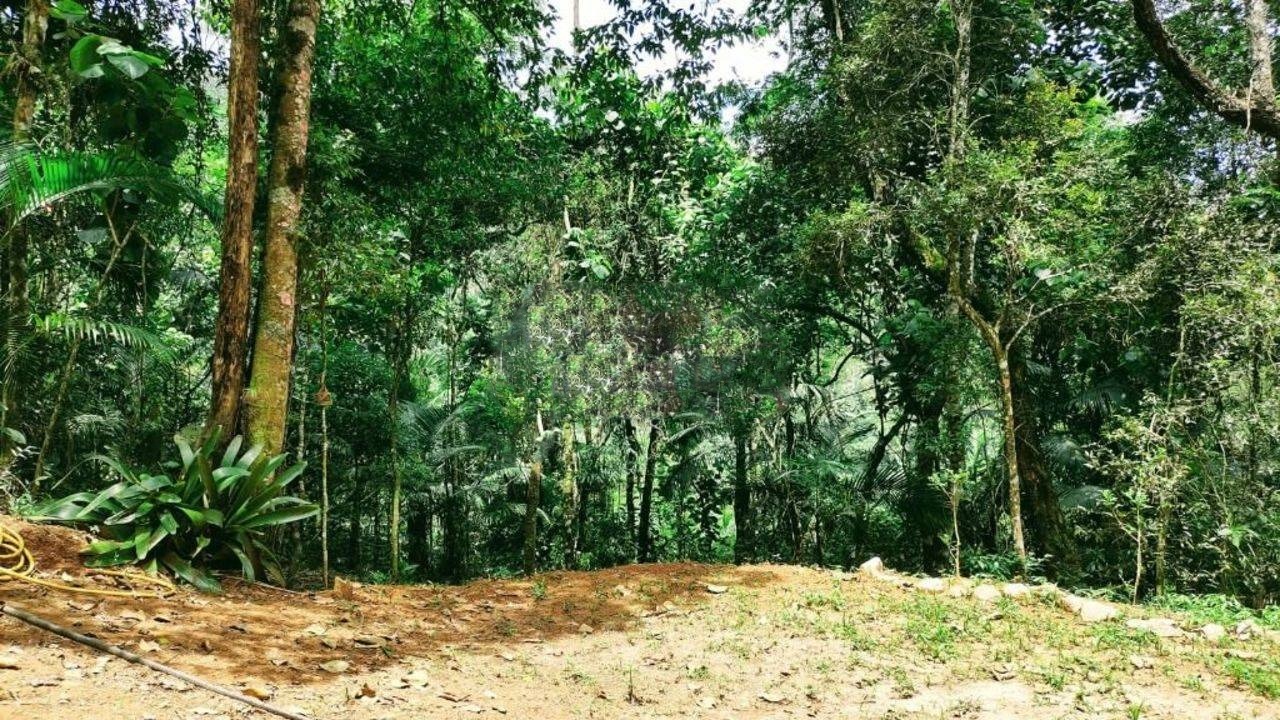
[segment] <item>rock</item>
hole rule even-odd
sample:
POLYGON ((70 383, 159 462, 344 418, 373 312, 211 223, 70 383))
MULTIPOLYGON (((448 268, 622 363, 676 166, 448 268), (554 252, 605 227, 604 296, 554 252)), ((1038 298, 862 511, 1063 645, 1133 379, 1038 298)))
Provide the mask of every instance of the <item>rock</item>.
POLYGON ((1181 637, 1184 633, 1178 626, 1174 620, 1169 618, 1154 618, 1150 619, 1131 619, 1125 622, 1127 628, 1150 632, 1158 637, 1165 638, 1181 637))
POLYGON ((1262 629, 1256 621, 1251 618, 1249 618, 1239 622, 1234 629, 1233 633, 1237 639, 1246 640, 1258 636, 1262 634, 1262 629))
POLYGON ((974 598, 984 602, 994 602, 1000 598, 1001 594, 1000 590, 993 585, 984 583, 979 585, 974 588, 972 593, 974 598))
POLYGON ((581 624, 578 628, 578 632, 581 634, 590 634, 594 632, 594 628, 589 625, 585 624, 581 624))
POLYGON ((1225 627, 1219 624, 1213 623, 1204 625, 1201 629, 1200 632, 1205 639, 1211 642, 1219 642, 1226 637, 1227 631, 1225 627))
POLYGON ((709 584, 706 587, 707 592, 711 594, 722 594, 728 591, 728 587, 723 585, 709 584))
POLYGON ((344 660, 337 659, 339 660, 333 660, 320 664, 320 668, 326 672, 333 674, 340 674, 345 672, 350 668, 350 663, 344 660))
POLYGON ((952 584, 948 590, 947 593, 950 597, 959 598, 967 597, 970 593, 969 587, 964 584, 952 584))
POLYGON ((1064 594, 1061 598, 1061 602, 1064 607, 1079 616, 1082 621, 1089 623, 1101 622, 1117 618, 1120 614, 1119 609, 1110 603, 1069 594, 1064 594))
POLYGON ((947 582, 941 578, 928 577, 923 578, 916 582, 915 587, 922 592, 935 593, 941 593, 947 591, 947 582))
POLYGON ((884 572, 885 568, 884 564, 881 558, 877 556, 870 559, 860 565, 858 569, 862 572, 870 574, 879 574, 884 572))
POLYGON ((1015 669, 1008 664, 1002 664, 991 669, 991 675, 994 680, 1001 682, 1007 681, 1015 678, 1017 674, 1015 669))
POLYGON ((1136 669, 1151 669, 1154 665, 1154 661, 1151 657, 1136 655, 1131 655, 1129 659, 1132 665, 1136 669))
POLYGON ((1052 583, 1044 583, 1033 587, 1032 592, 1040 596, 1052 598, 1054 597, 1058 597, 1062 592, 1056 584, 1052 583))
POLYGON ((1027 596, 1031 591, 1030 586, 1020 583, 1006 583, 1001 587, 1002 592, 1005 596, 1013 598, 1027 596))

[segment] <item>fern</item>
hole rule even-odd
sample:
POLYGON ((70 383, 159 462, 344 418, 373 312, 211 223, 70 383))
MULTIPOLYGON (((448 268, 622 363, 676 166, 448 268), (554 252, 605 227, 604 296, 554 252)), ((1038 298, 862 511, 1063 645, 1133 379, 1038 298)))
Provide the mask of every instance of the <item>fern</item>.
POLYGON ((170 349, 162 337, 148 330, 111 321, 71 316, 55 313, 36 320, 36 328, 48 335, 60 334, 70 340, 77 340, 99 344, 111 342, 127 348, 146 349, 162 359, 169 359, 170 349))

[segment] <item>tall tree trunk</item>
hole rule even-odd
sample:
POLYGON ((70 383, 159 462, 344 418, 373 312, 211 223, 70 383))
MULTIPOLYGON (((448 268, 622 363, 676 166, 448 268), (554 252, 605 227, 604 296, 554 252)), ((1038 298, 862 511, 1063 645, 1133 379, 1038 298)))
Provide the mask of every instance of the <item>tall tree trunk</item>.
POLYGON ((315 400, 320 409, 321 443, 321 498, 320 527, 323 587, 328 589, 330 580, 329 525, 330 508, 329 487, 329 459, 330 443, 328 430, 327 411, 332 402, 332 396, 327 387, 328 353, 327 314, 327 301, 329 294, 329 286, 326 274, 322 274, 322 288, 319 306, 320 343, 321 351, 321 368, 315 400))
POLYGON ((990 345, 997 366, 999 379, 1002 430, 1004 437, 1004 454, 1008 484, 1010 515, 1014 548, 1020 560, 1023 569, 1027 569, 1027 553, 1023 525, 1021 506, 1021 478, 1018 461, 1015 407, 1013 397, 1013 382, 1006 350, 997 342, 990 345))
POLYGON ((404 369, 401 347, 404 338, 399 338, 396 343, 397 356, 393 362, 392 385, 389 395, 388 410, 390 426, 390 461, 392 465, 392 493, 389 524, 390 581, 394 583, 400 581, 400 528, 403 487, 402 469, 399 454, 399 391, 404 369))
POLYGON ((930 391, 924 401, 918 404, 918 415, 913 445, 915 452, 915 467, 909 478, 912 497, 907 514, 908 525, 915 529, 922 571, 932 573, 945 564, 948 549, 940 534, 944 529, 942 518, 944 511, 942 505, 943 493, 931 482, 943 465, 942 417, 946 402, 942 395, 946 390, 930 391))
POLYGON ((1273 77, 1273 52, 1268 5, 1268 0, 1246 0, 1245 22, 1249 37, 1250 59, 1251 70, 1248 94, 1253 103, 1266 108, 1275 108, 1276 92, 1273 77))
POLYGON ((364 481, 362 473, 357 468, 352 477, 351 504, 348 521, 348 550, 350 571, 354 574, 359 573, 361 565, 362 524, 363 489, 364 481))
POLYGON ((291 0, 284 34, 286 53, 280 81, 281 85, 268 187, 268 211, 265 244, 264 272, 254 344, 252 371, 247 394, 247 428, 250 442, 263 445, 267 456, 279 453, 283 446, 295 336, 298 275, 297 244, 305 178, 313 61, 320 5, 318 0, 291 0))
POLYGON ((624 436, 626 444, 624 463, 626 468, 626 479, 625 496, 627 531, 630 542, 632 560, 637 559, 636 511, 635 492, 639 473, 640 447, 634 423, 630 417, 623 417, 623 424, 624 436))
POLYGON ((322 439, 321 443, 321 503, 320 526, 322 561, 322 581, 325 588, 329 588, 330 576, 329 529, 330 504, 328 479, 329 475, 329 453, 330 447, 327 418, 328 400, 328 393, 323 383, 324 376, 322 373, 321 390, 325 400, 320 407, 320 418, 322 439))
POLYGON ((218 310, 211 369, 211 404, 205 432, 220 431, 224 444, 238 431, 246 376, 252 288, 251 261, 258 169, 258 67, 260 52, 258 0, 232 0, 231 57, 228 84, 228 158, 224 208, 218 310))
POLYGON ((748 452, 748 440, 749 430, 745 428, 735 428, 733 440, 735 453, 734 476, 734 496, 733 500, 735 532, 734 557, 735 564, 751 561, 754 553, 754 528, 751 517, 751 493, 749 483, 748 452))
POLYGON ((641 490, 638 535, 638 560, 642 563, 651 562, 655 560, 652 533, 652 506, 657 456, 660 449, 661 435, 661 426, 659 418, 654 418, 651 423, 641 490))
POLYGON ((522 526, 522 565, 523 573, 527 576, 536 573, 537 547, 537 521, 540 502, 542 475, 542 462, 539 460, 532 463, 530 467, 526 484, 525 511, 522 526))
MULTIPOLYGON (((27 0, 22 26, 22 38, 17 60, 12 65, 16 75, 16 86, 12 127, 13 142, 24 142, 29 139, 36 108, 38 91, 35 77, 40 73, 41 53, 45 40, 49 17, 49 4, 44 0, 27 0)), ((7 251, 7 333, 6 350, 9 358, 16 358, 20 351, 19 345, 27 329, 29 313, 28 292, 28 239, 24 228, 19 227, 11 229, 7 251)), ((15 382, 4 383, 3 404, 3 427, 18 429, 22 422, 20 391, 15 382)))
POLYGON ((430 537, 432 530, 432 511, 426 501, 409 504, 409 508, 406 512, 407 544, 407 557, 410 563, 418 567, 417 576, 421 577, 427 575, 430 562, 430 537))
POLYGON ((1053 563, 1059 569, 1068 571, 1077 567, 1079 560, 1070 530, 1061 510, 1061 505, 1051 478, 1045 467, 1040 446, 1040 425, 1035 403, 1027 374, 1025 357, 1015 349, 1009 352, 1019 472, 1024 485, 1032 531, 1039 549, 1053 556, 1053 563))
POLYGON ((561 488, 563 500, 563 521, 565 549, 564 561, 567 568, 572 569, 576 568, 577 562, 579 538, 577 532, 578 506, 582 501, 579 495, 578 470, 575 443, 575 427, 572 421, 563 424, 561 435, 561 488))

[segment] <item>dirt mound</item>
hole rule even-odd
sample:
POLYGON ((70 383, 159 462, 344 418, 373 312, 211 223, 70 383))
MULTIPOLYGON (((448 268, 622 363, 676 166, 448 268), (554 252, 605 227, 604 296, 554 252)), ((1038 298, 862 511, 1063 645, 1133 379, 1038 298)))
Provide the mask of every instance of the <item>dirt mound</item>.
POLYGON ((0 514, 0 524, 21 536, 26 547, 32 555, 35 562, 37 573, 66 573, 74 575, 84 574, 85 570, 81 553, 94 538, 88 533, 64 526, 31 523, 12 516, 0 514))

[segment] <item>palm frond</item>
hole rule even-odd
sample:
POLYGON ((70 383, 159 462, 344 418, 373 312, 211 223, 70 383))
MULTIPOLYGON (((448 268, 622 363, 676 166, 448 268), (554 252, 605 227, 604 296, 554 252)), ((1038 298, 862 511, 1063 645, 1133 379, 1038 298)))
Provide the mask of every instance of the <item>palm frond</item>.
POLYGON ((218 199, 201 192, 180 178, 171 170, 139 158, 117 153, 71 152, 41 153, 29 144, 11 143, 0 145, 0 200, 6 209, 10 228, 38 211, 75 195, 96 191, 134 190, 160 201, 175 203, 187 201, 215 222, 221 221, 222 205, 218 199))
POLYGON ((129 348, 147 349, 161 358, 167 359, 170 355, 170 349, 162 337, 150 331, 138 327, 111 321, 71 316, 57 313, 37 319, 36 328, 48 335, 60 334, 69 339, 76 339, 99 344, 110 342, 129 348))

